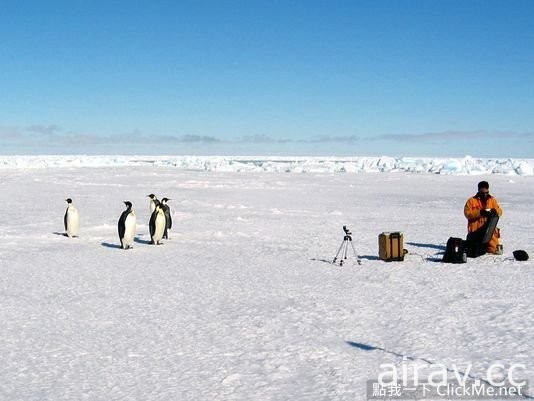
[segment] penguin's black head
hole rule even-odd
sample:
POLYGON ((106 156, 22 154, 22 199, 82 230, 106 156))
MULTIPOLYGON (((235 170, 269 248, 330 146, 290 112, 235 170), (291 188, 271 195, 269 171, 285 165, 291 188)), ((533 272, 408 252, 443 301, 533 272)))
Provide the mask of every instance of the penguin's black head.
POLYGON ((150 194, 146 196, 153 200, 157 199, 155 195, 154 194, 150 194))
POLYGON ((129 201, 124 201, 124 203, 128 209, 131 209, 132 207, 132 203, 129 201))
POLYGON ((164 203, 165 203, 170 200, 172 199, 168 198, 164 197, 166 198, 162 198, 161 202, 164 203))
POLYGON ((70 204, 72 203, 72 199, 71 198, 67 198, 66 201, 69 205, 70 204))

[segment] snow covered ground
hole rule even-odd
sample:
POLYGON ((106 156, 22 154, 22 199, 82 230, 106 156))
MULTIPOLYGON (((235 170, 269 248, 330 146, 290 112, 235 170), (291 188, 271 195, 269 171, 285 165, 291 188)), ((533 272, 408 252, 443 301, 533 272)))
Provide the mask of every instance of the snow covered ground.
POLYGON ((519 375, 534 382, 534 263, 511 260, 511 250, 524 249, 534 257, 534 216, 532 212, 533 176, 497 174, 479 176, 396 172, 369 174, 231 172, 196 170, 147 164, 134 166, 21 168, 0 168, 0 358, 0 400, 366 400, 366 380, 376 380, 384 363, 402 364, 401 354, 448 365, 473 365, 472 375, 483 377, 491 363, 527 365, 519 375), (476 192, 476 182, 486 178, 505 212, 500 224, 505 252, 504 256, 484 256, 461 265, 436 263, 449 236, 465 236, 466 223, 462 213, 465 200, 476 192), (149 193, 171 198, 174 220, 171 238, 160 246, 148 245, 149 193), (404 263, 378 261, 377 235, 383 231, 403 231, 408 254, 404 263), (116 224, 127 200, 132 201, 139 222, 134 250, 120 250, 116 224), (329 265, 343 238, 342 225, 350 227, 362 265, 352 259, 344 267, 329 265), (72 198, 81 215, 80 238, 72 239, 62 236, 66 197, 72 198), (384 348, 389 352, 353 344, 384 348))

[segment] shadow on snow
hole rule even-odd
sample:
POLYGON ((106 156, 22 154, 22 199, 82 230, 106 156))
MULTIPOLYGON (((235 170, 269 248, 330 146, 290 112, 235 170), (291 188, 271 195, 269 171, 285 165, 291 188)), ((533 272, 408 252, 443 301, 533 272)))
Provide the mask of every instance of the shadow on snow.
POLYGON ((110 243, 106 242, 102 242, 101 245, 108 248, 121 249, 121 245, 117 244, 110 243))
POLYGON ((405 244, 410 245, 417 247, 428 248, 440 250, 445 251, 446 247, 447 246, 441 245, 432 244, 424 243, 420 243, 408 242, 405 244))

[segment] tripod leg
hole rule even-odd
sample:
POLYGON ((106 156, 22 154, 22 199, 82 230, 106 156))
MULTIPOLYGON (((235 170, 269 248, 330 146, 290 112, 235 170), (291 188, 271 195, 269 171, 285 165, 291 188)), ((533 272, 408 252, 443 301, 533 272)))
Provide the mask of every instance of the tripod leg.
MULTIPOLYGON (((344 241, 346 242, 345 247, 345 259, 348 259, 349 249, 349 242, 348 240, 344 241)), ((352 242, 350 242, 351 244, 352 246, 352 242)))
POLYGON ((340 266, 342 266, 345 260, 347 260, 347 251, 348 245, 346 240, 343 241, 342 259, 340 262, 340 266))
POLYGON ((353 243, 351 242, 352 249, 355 257, 358 259, 359 259, 359 258, 353 243))
POLYGON ((341 245, 338 250, 334 258, 332 263, 336 263, 336 261, 338 258, 340 254, 340 253, 342 250, 344 244, 344 240, 341 244, 341 245))
POLYGON ((353 242, 351 240, 351 245, 358 264, 361 264, 361 261, 358 255, 354 246, 353 242))

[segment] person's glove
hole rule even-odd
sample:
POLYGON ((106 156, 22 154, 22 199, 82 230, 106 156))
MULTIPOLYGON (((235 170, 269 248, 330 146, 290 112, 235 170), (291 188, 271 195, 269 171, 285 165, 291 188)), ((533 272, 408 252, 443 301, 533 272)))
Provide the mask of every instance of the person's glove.
POLYGON ((497 210, 494 208, 493 207, 490 211, 491 216, 496 216, 497 214, 497 210))
POLYGON ((491 211, 485 210, 487 209, 483 209, 480 211, 480 215, 483 217, 489 217, 491 215, 491 211))

